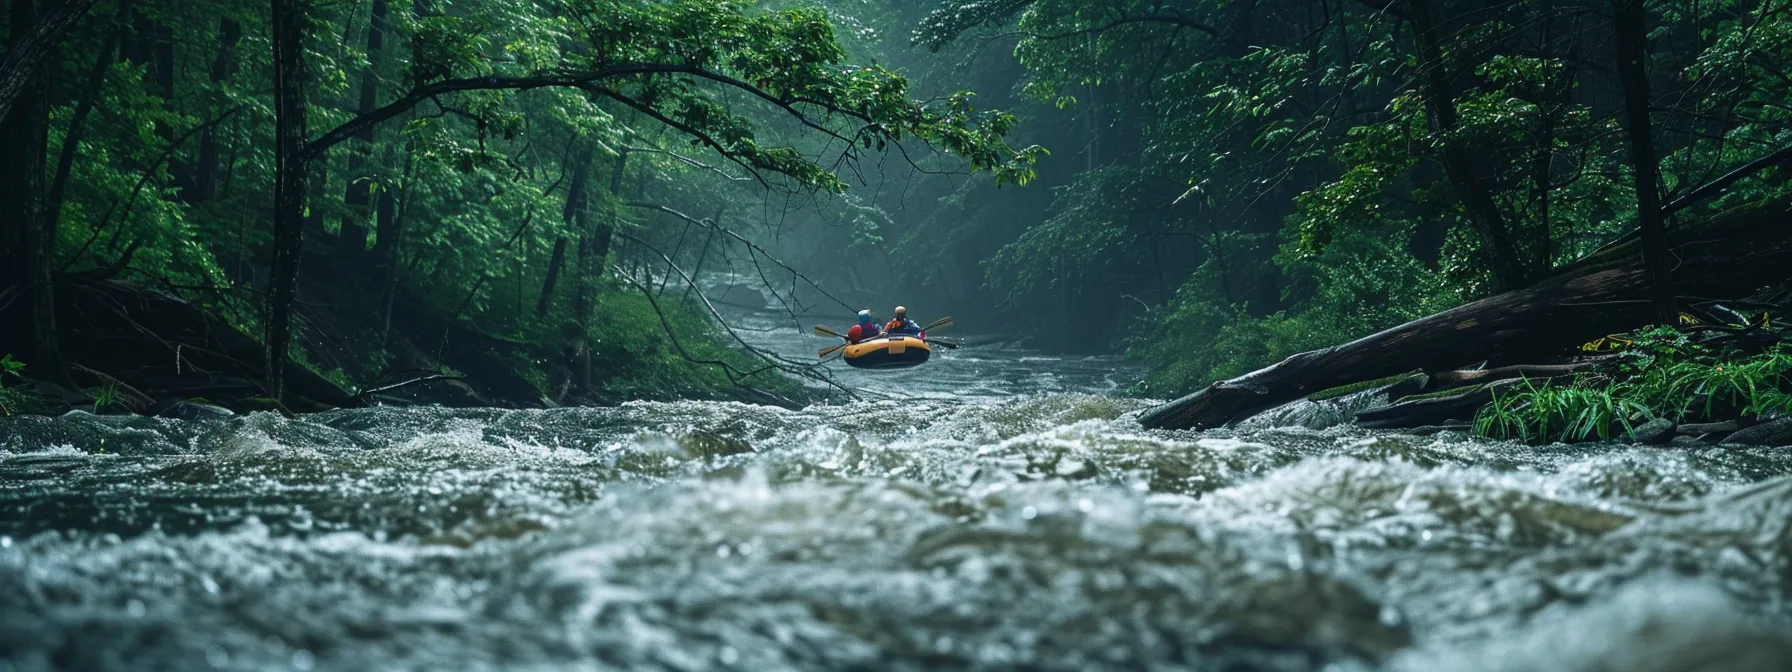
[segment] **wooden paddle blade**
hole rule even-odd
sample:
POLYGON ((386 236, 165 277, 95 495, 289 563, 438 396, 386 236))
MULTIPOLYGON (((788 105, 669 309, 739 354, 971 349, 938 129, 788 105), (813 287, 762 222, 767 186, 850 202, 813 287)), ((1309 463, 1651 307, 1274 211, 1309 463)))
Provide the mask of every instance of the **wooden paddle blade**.
POLYGON ((816 325, 813 332, 818 335, 832 337, 840 337, 845 338, 842 335, 823 325, 816 325))
POLYGON ((947 317, 941 318, 923 328, 922 331, 927 331, 952 326, 953 322, 953 318, 949 316, 947 317))
POLYGON ((841 351, 846 347, 846 344, 842 344, 820 350, 818 354, 820 358, 825 359, 831 355, 841 351))

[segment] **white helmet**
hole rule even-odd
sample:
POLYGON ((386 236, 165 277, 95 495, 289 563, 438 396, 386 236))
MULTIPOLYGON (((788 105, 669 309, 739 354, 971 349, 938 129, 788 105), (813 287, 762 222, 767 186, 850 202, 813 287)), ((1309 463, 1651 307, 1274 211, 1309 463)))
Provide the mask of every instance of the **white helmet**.
POLYGON ((871 313, 867 308, 858 312, 858 316, 863 319, 869 320, 871 317, 871 313))
POLYGON ((906 315, 906 308, 903 306, 896 306, 893 312, 897 315, 906 315))

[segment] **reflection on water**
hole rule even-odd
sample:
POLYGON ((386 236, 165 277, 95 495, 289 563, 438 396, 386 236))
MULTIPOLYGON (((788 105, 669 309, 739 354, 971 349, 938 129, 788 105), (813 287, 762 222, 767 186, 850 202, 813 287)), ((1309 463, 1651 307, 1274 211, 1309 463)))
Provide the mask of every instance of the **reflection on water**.
MULTIPOLYGON (((1264 427, 1196 433, 1146 432, 1128 417, 1147 403, 1107 395, 1137 376, 1106 359, 1023 358, 1011 350, 966 348, 899 375, 838 369, 840 381, 892 397, 795 411, 741 404, 633 403, 615 408, 529 411, 363 408, 288 420, 264 414, 202 422, 84 416, 0 419, 0 669, 706 669, 1771 670, 1792 659, 1792 477, 1785 450, 1528 447, 1448 435, 1421 437, 1339 428, 1264 427)), ((755 336, 794 355, 828 343, 787 333, 755 336)))

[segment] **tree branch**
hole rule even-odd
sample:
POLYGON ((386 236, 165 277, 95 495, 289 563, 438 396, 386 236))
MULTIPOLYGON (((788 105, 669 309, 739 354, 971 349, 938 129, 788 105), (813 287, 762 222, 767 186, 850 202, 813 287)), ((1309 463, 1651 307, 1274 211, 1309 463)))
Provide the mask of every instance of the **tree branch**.
POLYGON ((769 260, 788 271, 849 311, 855 310, 853 307, 829 293, 809 277, 774 257, 762 247, 733 231, 720 226, 719 223, 709 220, 700 220, 663 205, 643 202, 627 202, 628 207, 654 210, 675 216, 689 223, 704 226, 733 238, 748 247, 750 251, 764 256, 769 260))
MULTIPOLYGON (((711 315, 730 337, 743 348, 782 371, 799 374, 821 381, 839 390, 850 398, 854 397, 853 392, 832 379, 814 372, 815 365, 807 365, 769 353, 746 342, 733 328, 701 291, 696 291, 697 295, 711 315)), ((672 259, 647 242, 624 232, 616 232, 616 236, 626 239, 661 257, 672 270, 691 287, 696 287, 695 279, 678 267, 672 259)))

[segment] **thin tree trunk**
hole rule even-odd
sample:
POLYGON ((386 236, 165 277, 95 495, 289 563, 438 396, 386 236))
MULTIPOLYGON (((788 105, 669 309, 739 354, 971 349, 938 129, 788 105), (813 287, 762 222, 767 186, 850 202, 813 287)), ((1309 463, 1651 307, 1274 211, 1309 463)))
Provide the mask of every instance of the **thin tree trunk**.
MULTIPOLYGON (((13 11, 12 34, 8 51, 0 57, 0 119, 5 119, 22 94, 35 89, 37 73, 49 62, 52 51, 68 31, 94 4, 96 0, 63 0, 39 13, 34 6, 28 7, 33 20, 22 23, 17 22, 18 10, 13 11)), ((33 5, 29 0, 15 0, 14 4, 33 5)))
POLYGON ((1647 53, 1646 11, 1642 0, 1613 0, 1617 66, 1624 91, 1626 108, 1625 123, 1630 146, 1639 216, 1639 226, 1650 299, 1656 319, 1663 324, 1676 324, 1677 312, 1672 286, 1669 254, 1659 191, 1659 163, 1653 144, 1649 106, 1649 85, 1645 65, 1647 53))
POLYGON ((122 30, 115 29, 110 34, 96 57, 84 90, 65 133, 55 172, 45 205, 45 221, 52 227, 59 225, 61 211, 71 170, 84 134, 86 120, 94 107, 113 61, 122 30))
POLYGON ((415 162, 414 146, 407 144, 405 166, 398 185, 402 192, 402 202, 392 189, 384 190, 379 208, 377 237, 374 249, 375 258, 380 265, 382 274, 381 303, 382 343, 389 340, 391 318, 400 269, 399 257, 403 223, 411 202, 411 184, 415 162))
POLYGON ((563 235, 557 238, 551 255, 550 262, 536 308, 536 316, 545 317, 551 305, 557 280, 565 261, 567 238, 563 235))
MULTIPOLYGON (((202 133, 190 197, 193 202, 205 202, 216 198, 220 191, 218 185, 220 175, 218 129, 208 128, 202 133)), ((219 45, 210 68, 210 76, 214 99, 222 100, 221 86, 234 74, 236 67, 235 53, 242 35, 242 28, 239 23, 227 17, 220 19, 218 33, 219 45)))
MULTIPOLYGON (((365 253, 370 209, 378 183, 372 175, 367 174, 375 143, 375 125, 368 125, 355 134, 356 146, 350 149, 347 167, 344 202, 347 209, 341 221, 341 250, 351 258, 358 258, 365 253)), ((358 110, 358 114, 370 113, 377 105, 377 78, 383 44, 383 33, 388 7, 386 0, 373 0, 366 42, 368 65, 361 71, 358 110)))
POLYGON ((304 227, 303 213, 307 174, 305 110, 305 92, 308 80, 303 54, 305 0, 272 0, 272 26, 276 129, 276 168, 273 257, 271 287, 265 333, 267 393, 278 400, 284 395, 284 369, 287 362, 292 312, 299 276, 304 227))
POLYGON ((589 156, 585 155, 575 167, 563 212, 563 220, 570 229, 579 232, 575 269, 575 284, 572 311, 576 331, 572 339, 572 349, 571 376, 573 389, 588 395, 591 385, 589 328, 592 299, 590 284, 592 271, 591 251, 596 247, 586 229, 589 218, 586 193, 589 174, 589 156))
POLYGON ((309 205, 308 209, 302 208, 302 225, 305 236, 324 236, 328 233, 324 227, 325 219, 324 214, 328 209, 328 192, 330 159, 328 149, 306 162, 306 171, 315 171, 315 175, 308 175, 305 192, 301 197, 302 202, 309 205))
MULTIPOLYGON (((1510 290, 1525 286, 1531 277, 1521 249, 1491 192, 1482 162, 1458 145, 1444 139, 1442 149, 1443 161, 1447 176, 1483 241, 1490 268, 1502 290, 1510 290)), ((1430 0, 1409 0, 1410 12, 1427 88, 1425 99, 1434 130, 1441 135, 1448 135, 1457 125, 1458 119, 1454 99, 1454 90, 1442 54, 1430 0)))
MULTIPOLYGON (((1560 108, 1555 91, 1555 77, 1547 74, 1540 91, 1538 104, 1539 122, 1537 147, 1532 156, 1532 180, 1537 193, 1538 220, 1540 224, 1542 250, 1539 255, 1546 271, 1554 258, 1554 241, 1551 211, 1556 124, 1555 115, 1560 108)), ((1550 54, 1554 3, 1546 1, 1541 9, 1544 15, 1541 26, 1542 34, 1539 53, 1550 54)))
MULTIPOLYGON (((0 123, 0 189, 0 225, 14 230, 6 238, 13 257, 8 266, 11 283, 0 277, 0 288, 10 284, 23 290, 29 317, 23 320, 7 319, 15 325, 14 337, 26 345, 33 376, 70 387, 57 335, 53 278, 55 227, 44 218, 44 177, 49 121, 49 72, 37 68, 18 91, 19 101, 0 123)), ((31 47, 37 17, 34 0, 13 0, 10 16, 12 50, 31 47)))

